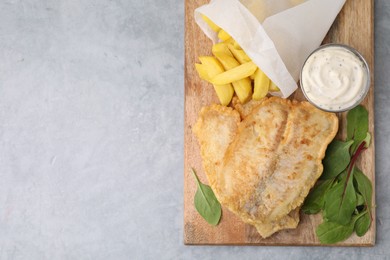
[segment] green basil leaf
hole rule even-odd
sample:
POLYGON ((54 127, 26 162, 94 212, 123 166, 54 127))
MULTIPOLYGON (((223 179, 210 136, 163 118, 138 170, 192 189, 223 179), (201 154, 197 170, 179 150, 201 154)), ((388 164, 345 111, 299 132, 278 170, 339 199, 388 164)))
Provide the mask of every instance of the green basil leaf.
POLYGON ((330 180, 320 181, 310 192, 306 199, 305 199, 304 203, 302 207, 302 211, 307 214, 315 214, 317 213, 323 208, 324 204, 324 196, 326 192, 331 186, 334 180, 332 179, 330 180))
POLYGON ((316 233, 321 243, 326 244, 333 244, 338 242, 343 241, 349 237, 353 232, 354 228, 355 220, 354 218, 346 225, 340 225, 339 223, 331 222, 326 221, 319 225, 316 230, 316 233))
POLYGON ((333 140, 329 145, 326 151, 325 159, 322 161, 324 168, 323 173, 320 179, 330 179, 335 177, 339 174, 346 169, 350 161, 350 155, 349 151, 351 146, 354 142, 353 139, 347 142, 343 142, 338 140, 333 140))
POLYGON ((361 170, 356 167, 354 167, 354 178, 357 184, 357 189, 364 199, 368 209, 369 210, 371 209, 372 193, 372 186, 371 182, 367 177, 361 170))
POLYGON ((366 135, 368 131, 368 112, 363 106, 359 105, 348 112, 347 117, 347 141, 351 140, 355 141, 351 149, 352 152, 356 151, 355 150, 359 145, 366 137, 366 135))
POLYGON ((371 218, 368 212, 367 210, 367 212, 357 219, 356 223, 354 228, 356 233, 359 237, 363 236, 369 229, 371 225, 371 218))
POLYGON ((353 185, 352 176, 351 176, 346 184, 346 179, 344 179, 335 185, 330 189, 326 193, 325 198, 324 213, 324 217, 331 222, 335 222, 343 225, 347 225, 350 221, 353 213, 356 207, 356 195, 355 190, 353 185))
POLYGON ((194 204, 196 209, 201 216, 210 224, 215 226, 218 224, 221 217, 221 213, 222 211, 221 206, 210 186, 201 183, 194 169, 192 169, 193 176, 194 176, 198 186, 198 188, 194 198, 194 204))

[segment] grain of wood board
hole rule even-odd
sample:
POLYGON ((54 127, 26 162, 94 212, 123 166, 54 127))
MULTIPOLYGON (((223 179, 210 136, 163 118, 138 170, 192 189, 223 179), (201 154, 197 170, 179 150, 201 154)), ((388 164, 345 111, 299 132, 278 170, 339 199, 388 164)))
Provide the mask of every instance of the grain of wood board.
MULTIPOLYGON (((194 63, 198 62, 198 56, 211 55, 212 42, 207 38, 196 24, 193 15, 195 8, 207 3, 207 0, 186 0, 185 5, 185 95, 184 178, 184 243, 190 245, 199 245, 203 244, 216 245, 296 245, 317 246, 321 245, 315 234, 315 230, 323 218, 319 215, 306 215, 301 212, 301 221, 296 229, 281 231, 266 239, 262 239, 254 227, 244 223, 227 209, 223 207, 223 215, 220 223, 216 228, 210 225, 196 212, 193 202, 194 195, 196 191, 196 185, 189 169, 192 167, 196 169, 202 182, 208 183, 203 170, 198 142, 192 132, 192 127, 196 121, 201 107, 218 102, 212 86, 199 78, 195 70, 194 63)), ((374 28, 374 0, 348 0, 335 21, 324 41, 325 44, 330 42, 347 44, 361 52, 368 62, 371 72, 371 88, 363 103, 369 112, 369 130, 372 134, 373 141, 369 149, 364 152, 359 160, 358 165, 372 181, 374 189, 373 200, 373 205, 375 205, 375 180, 374 113, 374 40, 373 36, 374 28)), ((369 231, 362 237, 358 237, 354 234, 349 239, 334 246, 373 246, 375 242, 375 207, 372 212, 374 220, 369 231)), ((340 121, 340 129, 338 137, 345 137, 345 113, 339 115, 340 121)), ((301 91, 297 91, 292 97, 299 100, 304 100, 301 91)))

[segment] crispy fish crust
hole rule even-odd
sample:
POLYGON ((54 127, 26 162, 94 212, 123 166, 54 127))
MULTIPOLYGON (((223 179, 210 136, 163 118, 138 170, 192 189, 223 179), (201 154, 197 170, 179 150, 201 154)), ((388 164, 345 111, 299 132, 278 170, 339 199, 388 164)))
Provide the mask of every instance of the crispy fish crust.
POLYGON ((206 175, 210 185, 215 193, 216 189, 216 173, 222 165, 223 158, 227 148, 235 136, 240 122, 240 117, 238 112, 229 107, 212 104, 214 105, 202 108, 197 121, 193 128, 193 132, 197 135, 201 150, 201 154, 204 170, 205 168, 206 175))
MULTIPOLYGON (((300 206, 293 210, 287 215, 276 221, 262 222, 256 222, 256 221, 252 223, 256 228, 262 237, 267 237, 280 230, 285 229, 289 229, 296 228, 299 222, 299 214, 300 206)), ((242 120, 252 113, 252 111, 264 101, 269 98, 264 98, 260 100, 256 100, 252 99, 244 104, 241 103, 237 97, 233 97, 232 104, 234 109, 238 111, 240 115, 242 120)), ((248 219, 246 223, 251 223, 252 221, 248 219)))
POLYGON ((257 100, 252 99, 244 104, 243 105, 235 95, 232 100, 232 104, 235 110, 240 113, 241 119, 245 119, 253 110, 255 108, 259 105, 264 101, 268 99, 267 98, 263 98, 263 99, 257 101, 257 100))
POLYGON ((202 109, 198 121, 194 127, 194 131, 199 140, 204 167, 211 186, 222 204, 230 210, 242 218, 244 222, 254 225, 262 237, 268 237, 280 229, 296 227, 299 219, 299 208, 309 191, 321 174, 323 169, 322 162, 326 148, 338 131, 338 119, 334 114, 321 111, 307 102, 298 102, 274 97, 264 99, 258 104, 252 106, 251 111, 248 109, 240 113, 243 119, 240 123, 239 114, 235 110, 217 105, 213 105, 202 109))

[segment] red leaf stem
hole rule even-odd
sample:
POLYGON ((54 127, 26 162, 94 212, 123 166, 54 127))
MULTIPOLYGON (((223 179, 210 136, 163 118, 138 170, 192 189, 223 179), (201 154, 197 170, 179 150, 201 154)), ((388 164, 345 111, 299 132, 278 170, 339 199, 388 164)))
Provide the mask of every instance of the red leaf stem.
POLYGON ((358 147, 356 151, 353 155, 351 159, 350 163, 348 167, 347 175, 346 180, 343 191, 342 196, 342 201, 344 198, 346 189, 351 173, 353 168, 355 164, 357 159, 362 152, 366 149, 365 146, 366 142, 364 140, 358 147))
MULTIPOLYGON (((366 143, 364 140, 358 147, 352 157, 349 165, 348 168, 347 176, 345 185, 344 186, 342 197, 343 200, 344 198, 347 185, 348 182, 354 166, 355 166, 356 161, 360 154, 367 148, 365 147, 366 143)), ((370 216, 371 221, 373 221, 372 215, 370 209, 369 209, 367 204, 366 203, 366 207, 370 216)))

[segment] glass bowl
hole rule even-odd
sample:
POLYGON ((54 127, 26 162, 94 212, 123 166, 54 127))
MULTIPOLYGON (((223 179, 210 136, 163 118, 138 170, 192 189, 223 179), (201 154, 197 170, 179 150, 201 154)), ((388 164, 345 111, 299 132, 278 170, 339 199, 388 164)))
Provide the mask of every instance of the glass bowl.
POLYGON ((332 44, 326 44, 321 46, 315 50, 308 56, 303 65, 300 72, 300 83, 301 89, 304 95, 309 102, 316 107, 322 110, 329 112, 342 112, 347 111, 357 106, 363 101, 367 94, 370 87, 370 71, 368 65, 366 61, 363 57, 358 51, 351 47, 346 45, 340 44, 330 43, 332 44), (333 48, 336 47, 343 49, 352 54, 362 62, 363 73, 365 77, 361 91, 359 93, 360 97, 359 97, 351 104, 345 107, 341 107, 337 106, 331 108, 322 106, 314 101, 310 97, 306 91, 304 84, 302 75, 305 67, 308 61, 313 55, 317 54, 321 51, 328 48, 333 48))

